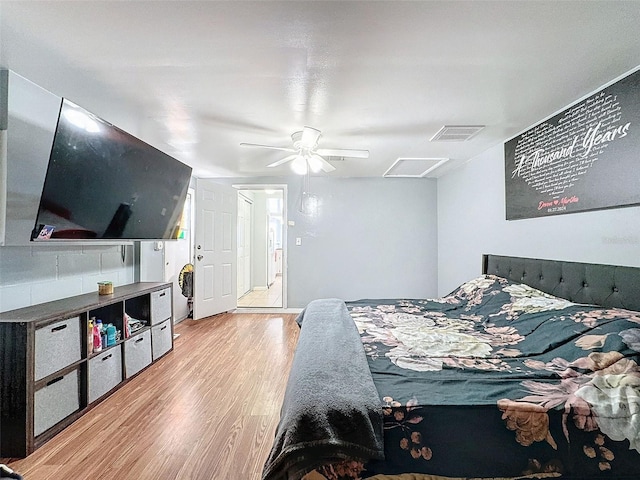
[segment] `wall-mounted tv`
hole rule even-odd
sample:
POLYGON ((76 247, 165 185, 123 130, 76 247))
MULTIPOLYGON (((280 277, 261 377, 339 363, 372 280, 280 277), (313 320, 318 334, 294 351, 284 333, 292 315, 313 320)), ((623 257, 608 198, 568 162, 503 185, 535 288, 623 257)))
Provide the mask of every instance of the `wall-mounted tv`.
POLYGON ((34 229, 32 235, 32 241, 71 240, 161 240, 177 238, 183 209, 192 169, 179 161, 63 98, 34 229))

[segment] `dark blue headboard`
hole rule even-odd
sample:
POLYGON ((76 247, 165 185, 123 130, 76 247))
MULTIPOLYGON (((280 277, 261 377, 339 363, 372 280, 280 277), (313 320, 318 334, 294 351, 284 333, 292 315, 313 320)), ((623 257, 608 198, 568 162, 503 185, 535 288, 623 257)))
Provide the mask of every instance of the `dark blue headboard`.
POLYGON ((640 311, 640 268, 550 260, 514 257, 485 254, 483 258, 483 273, 493 274, 516 282, 523 283, 550 294, 578 303, 592 304, 608 307, 615 307, 640 311))

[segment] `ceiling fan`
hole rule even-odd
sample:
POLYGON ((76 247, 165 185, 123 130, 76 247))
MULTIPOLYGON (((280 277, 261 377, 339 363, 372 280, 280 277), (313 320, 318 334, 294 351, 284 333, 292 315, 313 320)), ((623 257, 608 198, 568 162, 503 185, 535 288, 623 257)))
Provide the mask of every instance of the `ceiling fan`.
POLYGON ((318 141, 321 135, 321 131, 312 127, 304 126, 302 131, 295 132, 291 136, 293 143, 292 147, 283 147, 249 143, 240 143, 240 146, 262 148, 292 152, 292 154, 284 158, 267 165, 267 167, 275 167, 291 161, 291 167, 294 172, 301 175, 307 174, 310 170, 316 173, 320 171, 331 172, 336 169, 322 156, 352 157, 350 158, 369 158, 369 150, 339 149, 317 149, 318 141))

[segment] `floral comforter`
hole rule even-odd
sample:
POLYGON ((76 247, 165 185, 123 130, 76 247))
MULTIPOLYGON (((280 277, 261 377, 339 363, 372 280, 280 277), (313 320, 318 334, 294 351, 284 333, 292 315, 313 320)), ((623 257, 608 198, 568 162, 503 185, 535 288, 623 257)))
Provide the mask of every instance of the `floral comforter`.
POLYGON ((483 275, 438 300, 369 300, 346 303, 361 336, 385 417, 385 462, 373 461, 366 464, 344 461, 315 471, 330 479, 363 478, 381 474, 419 473, 455 477, 555 478, 590 479, 598 478, 635 479, 640 477, 640 312, 574 304, 496 276, 483 275))

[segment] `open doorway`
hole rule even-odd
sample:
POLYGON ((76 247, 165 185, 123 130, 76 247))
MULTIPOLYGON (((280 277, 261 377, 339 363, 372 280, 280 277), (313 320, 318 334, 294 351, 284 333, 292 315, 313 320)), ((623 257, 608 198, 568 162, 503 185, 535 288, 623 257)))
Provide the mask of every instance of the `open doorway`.
POLYGON ((285 233, 286 217, 286 185, 236 185, 238 192, 237 250, 238 254, 237 281, 238 308, 286 308, 286 237, 285 233))

